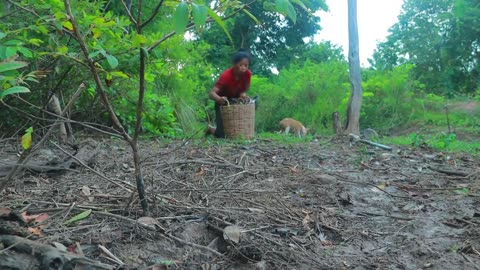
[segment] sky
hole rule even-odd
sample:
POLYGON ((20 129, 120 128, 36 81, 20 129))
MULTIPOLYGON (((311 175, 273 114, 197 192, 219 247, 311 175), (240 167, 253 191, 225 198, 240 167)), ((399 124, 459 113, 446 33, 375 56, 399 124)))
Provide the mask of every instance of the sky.
MULTIPOLYGON (((388 30, 393 24, 397 22, 397 18, 400 13, 403 0, 357 0, 357 8, 359 39, 359 44, 360 64, 365 67, 369 65, 367 59, 371 57, 378 42, 384 41, 388 34, 388 30)), ((347 0, 325 0, 329 8, 329 12, 319 12, 321 20, 320 24, 323 29, 315 36, 314 40, 318 42, 328 40, 335 44, 342 46, 346 57, 348 53, 348 19, 347 0)))

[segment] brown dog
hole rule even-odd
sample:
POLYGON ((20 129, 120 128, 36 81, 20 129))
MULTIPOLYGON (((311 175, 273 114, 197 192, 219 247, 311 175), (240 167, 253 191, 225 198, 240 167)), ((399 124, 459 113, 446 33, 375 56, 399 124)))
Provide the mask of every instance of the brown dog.
POLYGON ((279 132, 285 132, 285 134, 288 134, 291 129, 297 134, 299 138, 305 137, 307 132, 310 128, 305 128, 302 123, 294 119, 290 118, 285 118, 279 122, 280 128, 281 126, 281 131, 279 132))

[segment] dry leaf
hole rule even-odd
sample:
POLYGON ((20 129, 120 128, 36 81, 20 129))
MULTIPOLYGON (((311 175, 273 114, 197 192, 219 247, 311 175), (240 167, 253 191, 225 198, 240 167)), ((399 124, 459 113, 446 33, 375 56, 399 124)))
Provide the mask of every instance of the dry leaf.
POLYGON ((43 237, 44 236, 39 227, 31 227, 27 228, 28 231, 33 234, 37 236, 43 237))
POLYGON ((332 241, 328 240, 323 240, 325 241, 321 241, 322 245, 325 246, 333 246, 334 245, 332 241))
POLYGON ((76 254, 77 252, 77 245, 78 241, 76 244, 72 244, 68 246, 67 250, 68 252, 76 254))
POLYGON ((372 187, 372 189, 371 190, 375 192, 381 192, 381 190, 385 190, 386 184, 384 183, 382 183, 376 186, 377 187, 372 187))
POLYGON ((302 222, 303 226, 304 226, 305 230, 309 231, 313 228, 309 225, 315 221, 311 218, 309 214, 306 214, 302 222))
POLYGON ((264 213, 265 211, 261 209, 255 208, 248 208, 249 211, 255 213, 264 213))
POLYGON ((10 209, 6 208, 0 208, 0 218, 7 217, 10 215, 11 211, 10 209))
POLYGON ((58 242, 52 242, 52 243, 58 250, 62 251, 67 252, 67 247, 66 247, 62 244, 58 242))
POLYGON ((195 174, 196 177, 205 175, 206 174, 206 170, 202 167, 200 167, 195 174))
POLYGON ((40 214, 36 217, 34 221, 38 223, 39 223, 43 222, 49 218, 49 215, 45 213, 41 213, 43 214, 40 214))
POLYGON ((81 189, 83 194, 86 196, 90 196, 91 194, 90 188, 87 186, 83 186, 81 189))
POLYGON ((301 170, 297 168, 297 165, 293 166, 295 167, 289 167, 290 171, 294 173, 297 173, 301 171, 301 170))
POLYGON ((35 222, 39 223, 44 221, 49 218, 48 214, 44 213, 36 215, 27 215, 26 211, 21 213, 22 218, 27 222, 25 223, 35 222))
POLYGON ((157 228, 156 227, 156 225, 160 225, 158 221, 155 219, 151 217, 142 217, 137 220, 137 222, 138 222, 153 229, 157 228))
POLYGON ((223 236, 225 240, 229 240, 235 243, 239 243, 240 241, 242 231, 240 227, 234 225, 232 226, 228 226, 224 228, 224 232, 223 236))
POLYGON ((89 187, 88 186, 84 186, 83 185, 82 190, 83 195, 87 196, 87 197, 89 201, 89 202, 93 202, 94 198, 94 197, 89 196, 91 195, 91 191, 89 187))

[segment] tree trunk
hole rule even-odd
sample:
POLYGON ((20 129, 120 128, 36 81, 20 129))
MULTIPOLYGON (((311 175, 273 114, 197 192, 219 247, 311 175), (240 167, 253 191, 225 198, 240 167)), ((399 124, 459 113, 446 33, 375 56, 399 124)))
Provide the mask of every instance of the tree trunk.
POLYGON ((343 131, 340 121, 339 112, 335 111, 332 115, 333 128, 336 136, 339 137, 342 135, 343 131))
POLYGON ((347 134, 351 133, 356 134, 360 133, 359 123, 361 106, 362 104, 362 93, 360 69, 359 52, 359 40, 358 36, 357 13, 357 0, 348 0, 349 47, 349 74, 351 86, 351 93, 347 110, 345 128, 345 133, 347 134))
MULTIPOLYGON (((53 94, 49 102, 50 108, 53 112, 59 116, 62 114, 62 110, 58 97, 54 94, 53 94)), ((66 143, 68 138, 65 122, 61 122, 60 124, 59 122, 59 139, 62 144, 66 143)))

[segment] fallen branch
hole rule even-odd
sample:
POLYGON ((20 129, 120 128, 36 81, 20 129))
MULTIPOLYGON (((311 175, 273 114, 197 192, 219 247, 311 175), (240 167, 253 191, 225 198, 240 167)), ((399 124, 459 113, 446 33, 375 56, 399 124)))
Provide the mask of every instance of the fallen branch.
POLYGON ((387 150, 388 151, 392 151, 393 149, 392 147, 381 144, 367 140, 361 139, 360 138, 358 135, 353 134, 349 134, 350 140, 353 140, 354 142, 358 142, 366 144, 377 147, 381 149, 387 150))
POLYGON ((0 243, 7 248, 0 250, 0 269, 31 269, 31 267, 35 265, 40 267, 37 269, 65 269, 65 267, 69 265, 76 269, 78 268, 85 269, 106 269, 110 270, 115 268, 113 266, 98 262, 76 254, 62 251, 52 246, 41 244, 39 242, 30 240, 16 236, 8 235, 0 235, 0 243))
POLYGON ((458 176, 467 177, 471 175, 473 174, 469 173, 460 171, 444 170, 446 169, 435 168, 431 166, 427 167, 431 170, 445 174, 451 176, 458 176))

